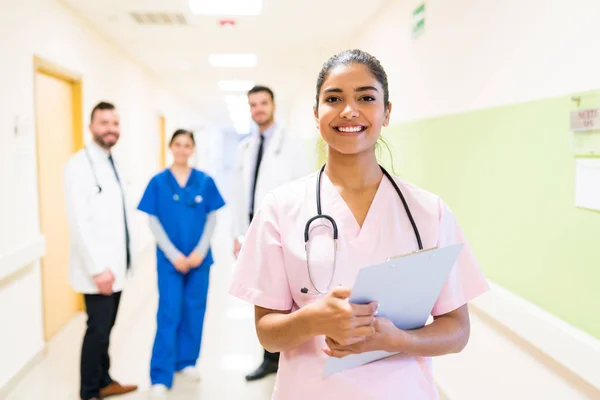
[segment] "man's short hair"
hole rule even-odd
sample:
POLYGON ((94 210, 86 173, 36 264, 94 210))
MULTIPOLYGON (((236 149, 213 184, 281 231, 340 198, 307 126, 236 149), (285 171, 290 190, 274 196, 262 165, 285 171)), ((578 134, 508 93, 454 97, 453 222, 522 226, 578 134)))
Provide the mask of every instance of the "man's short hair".
POLYGON ((91 121, 93 121, 94 115, 97 110, 115 110, 115 106, 111 103, 102 101, 103 102, 98 103, 93 109, 91 113, 91 121))
POLYGON ((270 96, 273 102, 274 102, 274 94, 272 90, 269 87, 257 85, 248 91, 248 96, 251 94, 261 92, 265 92, 269 93, 270 96))

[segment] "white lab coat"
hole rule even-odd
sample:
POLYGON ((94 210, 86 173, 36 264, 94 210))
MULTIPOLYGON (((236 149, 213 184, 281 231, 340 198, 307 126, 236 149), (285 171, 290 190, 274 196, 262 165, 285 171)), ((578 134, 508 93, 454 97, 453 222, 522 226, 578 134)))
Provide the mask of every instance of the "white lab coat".
MULTIPOLYGON (((108 153, 94 142, 86 145, 93 165, 93 170, 84 148, 71 157, 64 170, 64 185, 70 234, 69 280, 72 287, 77 293, 97 294, 98 290, 92 277, 110 268, 115 278, 113 292, 121 291, 124 287, 126 276, 126 254, 123 206, 120 187, 108 158, 108 153), (96 192, 94 172, 102 189, 100 193, 96 192)), ((115 164, 124 189, 126 181, 115 159, 115 164)), ((131 238, 131 218, 128 213, 127 218, 131 238)), ((130 251, 134 246, 130 241, 130 251)))
MULTIPOLYGON (((264 149, 257 181, 254 211, 257 210, 266 194, 281 185, 307 175, 316 170, 316 151, 311 151, 308 143, 287 133, 285 129, 276 125, 273 133, 264 149)), ((260 140, 259 133, 257 132, 242 140, 238 146, 234 174, 232 206, 232 215, 233 237, 243 239, 250 223, 249 216, 249 208, 254 170, 254 163, 260 140)))

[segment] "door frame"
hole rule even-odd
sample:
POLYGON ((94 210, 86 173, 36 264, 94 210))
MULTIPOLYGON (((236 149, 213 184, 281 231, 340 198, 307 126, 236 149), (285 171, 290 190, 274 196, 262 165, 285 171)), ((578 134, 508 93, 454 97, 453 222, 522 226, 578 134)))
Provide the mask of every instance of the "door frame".
POLYGON ((159 141, 160 139, 159 147, 160 151, 159 158, 159 168, 162 169, 166 167, 166 120, 163 115, 159 115, 159 141))
MULTIPOLYGON (((70 84, 72 88, 73 100, 72 114, 73 122, 73 153, 83 148, 84 140, 83 124, 82 83, 82 75, 34 54, 33 61, 34 68, 33 75, 34 116, 37 116, 36 87, 36 74, 41 73, 53 77, 66 82, 70 84)), ((39 179, 40 173, 40 162, 39 133, 37 117, 35 122, 36 167, 38 179, 37 183, 38 197, 38 222, 41 227, 41 187, 39 179)), ((85 309, 83 295, 77 294, 78 303, 77 307, 80 312, 85 309)), ((41 286, 42 295, 42 302, 45 299, 43 285, 41 286)), ((42 314, 43 321, 47 318, 44 311, 42 314)), ((43 272, 40 277, 43 279, 43 272)), ((47 340, 45 331, 44 335, 47 340)), ((40 267, 43 268, 43 263, 40 267)))
MULTIPOLYGON (((38 56, 34 56, 34 97, 35 95, 35 74, 42 73, 67 82, 72 85, 73 91, 73 116, 74 138, 73 136, 74 153, 83 148, 84 139, 83 124, 82 83, 82 75, 38 56)), ((34 104, 34 116, 36 114, 35 103, 34 104)), ((37 133, 37 120, 36 122, 36 135, 37 133)), ((37 147, 37 134, 36 136, 36 149, 37 147)))

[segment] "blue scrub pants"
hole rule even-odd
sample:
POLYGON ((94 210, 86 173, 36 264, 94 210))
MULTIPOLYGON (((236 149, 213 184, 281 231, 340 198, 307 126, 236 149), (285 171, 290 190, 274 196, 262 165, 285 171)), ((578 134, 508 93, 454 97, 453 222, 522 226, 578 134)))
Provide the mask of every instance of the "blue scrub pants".
POLYGON ((190 366, 194 366, 199 356, 207 299, 210 269, 210 265, 202 265, 191 270, 186 274, 179 273, 170 262, 159 256, 158 267, 158 280, 159 300, 157 316, 157 329, 152 354, 150 375, 152 384, 162 384, 170 388, 173 382, 174 373, 190 366))

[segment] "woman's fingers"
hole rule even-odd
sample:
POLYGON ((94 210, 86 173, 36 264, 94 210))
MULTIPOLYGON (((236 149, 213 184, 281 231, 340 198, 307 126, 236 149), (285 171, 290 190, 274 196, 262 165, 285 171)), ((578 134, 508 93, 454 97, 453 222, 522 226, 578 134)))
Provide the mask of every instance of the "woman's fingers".
POLYGON ((351 292, 351 289, 347 287, 337 286, 332 289, 330 293, 332 297, 340 299, 345 299, 349 297, 351 292))
POLYGON ((376 301, 371 303, 365 304, 352 304, 353 314, 356 317, 373 316, 377 310, 378 305, 376 301))
POLYGON ((372 326, 362 326, 364 327, 360 327, 353 330, 350 336, 353 337, 359 336, 368 337, 373 336, 375 333, 375 328, 372 326))
POLYGON ((362 317, 357 317, 352 319, 352 327, 357 328, 365 326, 373 326, 375 320, 375 316, 366 316, 362 317))
POLYGON ((350 354, 355 354, 355 352, 346 347, 338 345, 329 345, 328 343, 328 347, 323 348, 322 351, 326 354, 331 357, 335 357, 340 358, 350 354))
POLYGON ((337 350, 344 349, 357 343, 359 343, 365 340, 367 338, 363 337, 349 337, 351 338, 346 338, 342 339, 342 343, 336 341, 332 339, 328 340, 326 340, 327 347, 331 350, 337 350))

